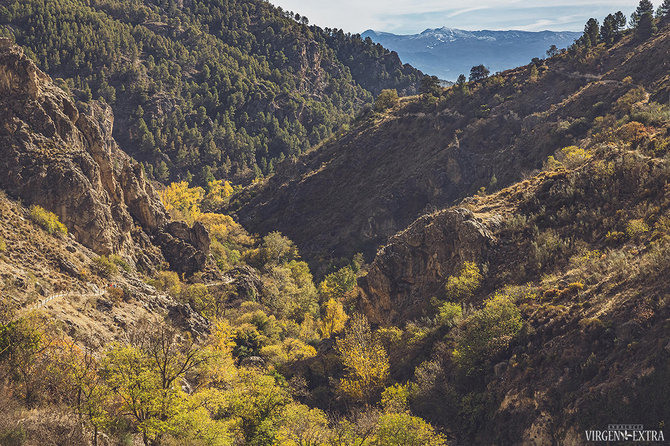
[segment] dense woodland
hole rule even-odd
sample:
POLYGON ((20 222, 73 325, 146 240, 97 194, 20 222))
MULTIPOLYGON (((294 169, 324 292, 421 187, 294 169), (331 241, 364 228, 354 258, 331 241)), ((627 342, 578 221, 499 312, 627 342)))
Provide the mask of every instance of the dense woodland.
POLYGON ((257 0, 126 1, 110 0, 16 0, 0 5, 0 30, 25 48, 38 65, 83 101, 101 98, 113 106, 117 121, 114 135, 124 150, 143 163, 149 175, 160 181, 185 180, 203 185, 213 179, 232 178, 241 182, 272 173, 277 163, 288 157, 295 157, 332 135, 385 87, 414 94, 422 74, 411 66, 403 66, 396 54, 356 35, 309 25, 308 19, 257 0))

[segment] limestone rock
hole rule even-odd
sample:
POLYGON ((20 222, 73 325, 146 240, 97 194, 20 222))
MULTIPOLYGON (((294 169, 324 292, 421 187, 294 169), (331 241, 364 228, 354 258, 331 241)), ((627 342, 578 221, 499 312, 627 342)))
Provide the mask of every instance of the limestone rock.
POLYGON ((485 224, 481 222, 467 209, 458 208, 443 211, 436 214, 422 217, 404 231, 391 238, 390 243, 380 251, 369 269, 368 274, 359 280, 359 304, 373 323, 387 324, 414 319, 422 316, 429 308, 431 296, 439 296, 448 277, 457 273, 464 261, 482 262, 487 254, 487 249, 493 241, 493 236, 485 224))
POLYGON ((201 270, 205 267, 208 259, 210 240, 209 234, 204 226, 197 221, 192 228, 183 222, 171 222, 166 226, 157 231, 154 240, 161 248, 164 256, 170 265, 172 269, 189 275, 201 270))
POLYGON ((209 255, 209 235, 203 225, 197 224, 192 228, 177 222, 171 223, 159 197, 145 177, 140 164, 119 149, 112 136, 114 117, 110 106, 96 101, 76 106, 68 94, 54 85, 49 76, 40 71, 21 49, 5 39, 0 39, 0 187, 26 204, 39 205, 55 213, 79 242, 99 254, 119 254, 134 261, 141 269, 150 270, 163 261, 163 255, 176 270, 190 274, 203 268, 209 255))

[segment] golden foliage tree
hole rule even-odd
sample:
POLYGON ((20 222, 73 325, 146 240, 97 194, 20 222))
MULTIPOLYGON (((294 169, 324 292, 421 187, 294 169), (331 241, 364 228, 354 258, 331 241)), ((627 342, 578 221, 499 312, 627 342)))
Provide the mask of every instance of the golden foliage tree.
POLYGON ((367 403, 384 388, 389 376, 389 360, 387 352, 379 340, 374 335, 365 316, 358 314, 354 314, 344 332, 344 336, 338 340, 336 346, 345 369, 345 377, 340 380, 340 390, 350 398, 356 401, 367 403))
POLYGON ((205 192, 201 187, 190 188, 187 182, 171 183, 167 188, 160 192, 160 196, 164 206, 173 219, 185 221, 191 223, 197 219, 201 213, 200 204, 204 197, 205 192))
POLYGON ((208 183, 207 191, 208 191, 203 200, 203 205, 206 209, 215 211, 216 210, 227 204, 234 190, 230 182, 222 180, 213 180, 208 183))
POLYGON ((344 329, 348 317, 341 302, 331 298, 323 306, 322 318, 319 322, 319 330, 323 338, 328 338, 340 332, 344 329))

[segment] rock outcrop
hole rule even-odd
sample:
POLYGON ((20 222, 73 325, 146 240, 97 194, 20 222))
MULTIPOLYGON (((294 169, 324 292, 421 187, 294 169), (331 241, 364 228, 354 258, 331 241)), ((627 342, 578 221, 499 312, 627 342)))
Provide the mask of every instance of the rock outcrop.
POLYGON ((197 221, 192 228, 183 222, 171 222, 162 230, 157 232, 154 239, 162 248, 163 254, 173 270, 179 271, 189 275, 203 269, 207 261, 209 253, 210 237, 208 232, 204 226, 197 221))
POLYGON ((359 281, 359 306, 373 323, 385 325, 403 322, 421 317, 430 309, 430 300, 427 296, 440 296, 444 285, 449 275, 457 274, 464 261, 473 261, 479 264, 486 260, 487 252, 494 240, 492 233, 483 222, 467 209, 457 208, 422 217, 404 231, 391 238, 389 244, 381 249, 368 271, 359 281))
POLYGON ((183 223, 168 223, 169 218, 157 194, 144 176, 141 166, 118 148, 112 136, 114 118, 110 107, 104 103, 94 102, 75 105, 70 95, 59 88, 26 57, 21 49, 3 38, 0 42, 0 187, 27 204, 37 204, 55 213, 79 242, 99 254, 119 254, 148 269, 162 260, 161 250, 175 270, 191 273, 204 267, 209 251, 209 237, 204 227, 189 228, 183 223))

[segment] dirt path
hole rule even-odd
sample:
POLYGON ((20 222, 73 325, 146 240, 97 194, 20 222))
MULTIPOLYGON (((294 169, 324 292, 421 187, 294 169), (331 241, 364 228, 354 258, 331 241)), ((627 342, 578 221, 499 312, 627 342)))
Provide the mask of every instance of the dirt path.
POLYGON ((44 307, 51 302, 57 299, 68 297, 95 297, 104 295, 104 290, 101 289, 96 285, 92 283, 88 283, 88 287, 90 288, 90 292, 79 292, 59 293, 53 294, 40 300, 37 302, 25 308, 20 311, 22 313, 29 311, 36 310, 44 307))

